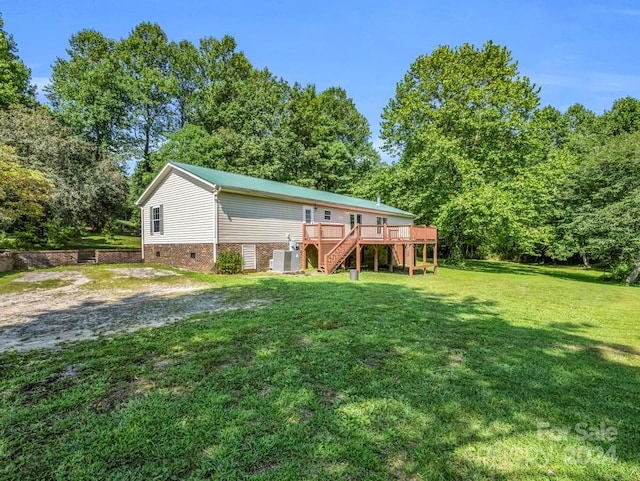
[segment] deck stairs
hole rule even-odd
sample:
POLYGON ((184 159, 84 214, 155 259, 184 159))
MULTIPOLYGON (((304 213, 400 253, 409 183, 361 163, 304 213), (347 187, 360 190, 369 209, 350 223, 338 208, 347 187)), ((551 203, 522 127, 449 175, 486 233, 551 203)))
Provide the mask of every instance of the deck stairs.
POLYGON ((357 244, 357 231, 358 227, 357 225, 334 246, 328 253, 324 255, 324 263, 320 266, 320 270, 326 274, 331 274, 342 264, 353 251, 357 244))

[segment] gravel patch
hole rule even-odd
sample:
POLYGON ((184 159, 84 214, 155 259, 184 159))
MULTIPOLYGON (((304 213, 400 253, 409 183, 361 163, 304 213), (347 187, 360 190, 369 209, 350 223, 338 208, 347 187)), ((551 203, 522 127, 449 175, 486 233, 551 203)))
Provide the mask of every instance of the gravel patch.
POLYGON ((173 276, 180 275, 173 271, 160 269, 151 268, 147 267, 148 268, 117 268, 107 269, 107 270, 115 273, 115 278, 124 278, 128 277, 139 278, 149 278, 169 276, 173 276))
POLYGON ((29 272, 14 280, 14 282, 31 283, 36 283, 53 280, 69 280, 74 282, 75 285, 80 285, 91 281, 82 272, 78 271, 48 271, 40 272, 36 271, 34 272, 29 272))
POLYGON ((121 332, 131 332, 141 328, 161 326, 200 313, 256 308, 267 304, 262 300, 252 300, 242 303, 232 303, 226 300, 219 289, 212 289, 209 284, 196 283, 178 273, 166 270, 150 268, 109 269, 114 272, 114 277, 128 277, 149 279, 148 283, 129 289, 84 289, 83 285, 92 282, 83 272, 75 271, 28 272, 19 278, 15 282, 39 282, 55 279, 69 280, 71 284, 60 287, 0 295, 0 352, 12 350, 22 351, 54 347, 66 342, 108 336, 121 332), (155 283, 153 279, 167 275, 176 276, 175 281, 169 285, 155 283))

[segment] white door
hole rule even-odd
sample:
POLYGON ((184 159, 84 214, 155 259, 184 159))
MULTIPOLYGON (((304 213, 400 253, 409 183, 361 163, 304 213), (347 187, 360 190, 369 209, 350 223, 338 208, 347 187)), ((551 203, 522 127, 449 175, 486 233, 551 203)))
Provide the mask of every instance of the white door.
POLYGON ((362 224, 363 215, 359 213, 355 213, 357 214, 350 214, 350 227, 352 228, 357 224, 362 224))
POLYGON ((303 223, 309 224, 314 223, 314 208, 309 206, 303 206, 303 215, 302 219, 303 223))

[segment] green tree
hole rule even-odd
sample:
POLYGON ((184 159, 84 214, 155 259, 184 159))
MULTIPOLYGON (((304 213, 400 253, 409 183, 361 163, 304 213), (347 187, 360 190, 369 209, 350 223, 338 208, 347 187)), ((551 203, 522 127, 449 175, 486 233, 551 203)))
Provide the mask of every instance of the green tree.
POLYGON ((396 95, 383 110, 381 136, 385 142, 384 149, 392 154, 401 154, 407 161, 421 153, 434 138, 445 137, 453 143, 463 164, 458 168, 467 175, 478 176, 484 181, 504 178, 527 160, 528 149, 526 131, 539 103, 539 89, 526 78, 519 75, 516 64, 506 48, 487 42, 480 50, 469 44, 454 49, 443 45, 428 55, 418 57, 396 89, 396 95))
POLYGON ((17 45, 12 36, 4 30, 4 21, 0 13, 0 109, 5 109, 12 104, 17 103, 28 105, 32 104, 35 100, 35 87, 30 84, 31 78, 31 72, 20 59, 17 54, 17 45))
POLYGON ((45 215, 45 207, 51 196, 52 185, 40 171, 23 167, 13 148, 6 145, 0 144, 0 232, 12 231, 20 221, 29 223, 40 220, 45 215))
POLYGON ((237 45, 234 38, 227 35, 220 40, 210 37, 201 39, 199 47, 199 82, 196 103, 195 123, 202 126, 210 133, 219 129, 228 128, 235 131, 241 130, 237 127, 247 122, 247 118, 238 116, 238 104, 242 97, 240 92, 245 82, 255 75, 255 71, 243 52, 236 52, 237 45))
POLYGON ((170 61, 171 49, 166 34, 159 25, 143 22, 135 27, 128 37, 120 42, 117 47, 119 58, 123 66, 129 103, 128 109, 130 132, 132 143, 132 155, 139 160, 137 169, 143 173, 152 171, 149 163, 151 154, 164 139, 164 134, 171 131, 176 122, 174 113, 171 106, 177 92, 177 78, 172 74, 170 61))
MULTIPOLYGON (((379 164, 379 157, 369 142, 370 131, 367 121, 358 111, 343 89, 334 88, 318 93, 314 86, 288 85, 284 80, 274 77, 268 69, 256 70, 242 52, 238 52, 235 40, 228 35, 221 39, 207 38, 201 39, 196 62, 193 49, 184 43, 182 50, 180 84, 184 86, 186 104, 184 117, 191 123, 176 133, 168 135, 169 139, 153 157, 152 172, 156 172, 168 160, 176 160, 326 190, 348 192, 359 177, 379 164)), ((134 178, 137 191, 141 190, 150 178, 138 169, 134 178)))
POLYGON ((181 128, 195 119, 196 101, 200 76, 200 59, 198 50, 191 42, 184 40, 176 43, 172 42, 169 46, 170 52, 169 59, 171 71, 176 80, 175 101, 175 107, 177 111, 178 123, 178 127, 181 128))
POLYGON ((513 233, 526 231, 525 227, 516 223, 522 219, 509 208, 514 196, 504 190, 505 185, 545 158, 551 140, 561 142, 563 133, 553 131, 559 128, 557 113, 550 109, 538 114, 539 90, 529 79, 520 75, 510 53, 506 48, 488 42, 480 49, 466 43, 457 49, 442 45, 429 54, 418 57, 396 89, 396 93, 382 113, 381 136, 385 142, 383 150, 401 157, 389 172, 374 175, 367 190, 382 190, 383 197, 417 214, 420 222, 439 222, 445 247, 462 255, 473 255, 509 245, 514 241, 493 243, 482 229, 471 235, 475 228, 456 225, 464 215, 476 228, 488 216, 492 216, 488 229, 495 233, 495 226, 512 226, 501 230, 502 239, 524 237, 513 233), (390 176, 402 180, 388 182, 390 176))
POLYGON ((559 238, 556 244, 554 256, 565 260, 577 254, 587 261, 597 262, 609 267, 622 266, 622 270, 629 274, 628 282, 634 282, 640 272, 640 181, 640 132, 617 134, 596 147, 584 157, 571 177, 565 193, 566 202, 564 212, 558 227, 559 238))
POLYGON ((67 51, 69 59, 57 58, 54 65, 50 84, 45 90, 55 114, 94 145, 94 154, 97 159, 104 148, 116 152, 121 152, 127 143, 125 133, 128 127, 129 97, 126 87, 124 73, 116 54, 116 42, 93 30, 84 30, 71 37, 67 51))
POLYGON ((285 170, 287 176, 286 180, 301 185, 334 192, 351 192, 360 179, 380 164, 379 156, 370 143, 370 130, 368 122, 342 88, 332 87, 318 93, 313 85, 303 87, 297 84, 291 89, 291 98, 287 106, 284 127, 296 144, 292 152, 297 152, 285 170))
POLYGON ((47 219, 65 226, 87 225, 100 229, 108 219, 122 214, 122 207, 127 197, 128 183, 121 166, 114 161, 107 153, 102 152, 96 161, 93 145, 73 133, 70 129, 59 122, 44 108, 32 109, 15 106, 8 110, 0 113, 0 142, 13 147, 23 168, 39 170, 53 186, 52 194, 46 205, 47 219))
POLYGON ((601 122, 603 126, 602 130, 610 136, 614 136, 623 134, 635 132, 640 130, 640 100, 630 97, 625 97, 615 101, 611 110, 602 115, 601 122))

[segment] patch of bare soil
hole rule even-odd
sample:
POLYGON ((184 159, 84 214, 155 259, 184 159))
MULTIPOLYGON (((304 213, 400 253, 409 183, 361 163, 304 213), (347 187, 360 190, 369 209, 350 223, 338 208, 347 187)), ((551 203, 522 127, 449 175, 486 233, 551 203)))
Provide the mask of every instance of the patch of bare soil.
POLYGON ((45 271, 41 272, 35 271, 33 272, 29 272, 14 280, 14 282, 27 283, 36 283, 53 280, 71 281, 75 285, 81 285, 90 282, 90 279, 85 276, 82 272, 76 271, 45 271))
POLYGON ((166 276, 173 276, 178 275, 176 272, 164 269, 157 269, 148 267, 142 268, 138 267, 136 268, 113 268, 108 270, 115 273, 115 278, 124 278, 128 277, 139 278, 150 278, 166 276))
POLYGON ((53 271, 29 272, 18 278, 16 282, 40 282, 59 278, 70 282, 66 286, 48 289, 36 289, 29 291, 0 295, 0 352, 11 350, 24 351, 34 349, 54 347, 64 342, 95 338, 101 335, 111 335, 118 332, 129 332, 142 328, 160 326, 199 313, 255 308, 264 305, 267 301, 253 300, 241 304, 227 302, 221 293, 207 284, 195 283, 178 273, 172 271, 152 268, 111 269, 117 278, 128 277, 150 280, 140 285, 139 281, 134 283, 136 287, 112 289, 87 289, 82 286, 93 281, 80 271, 53 271), (178 276, 171 284, 153 282, 155 278, 169 275, 178 276))

